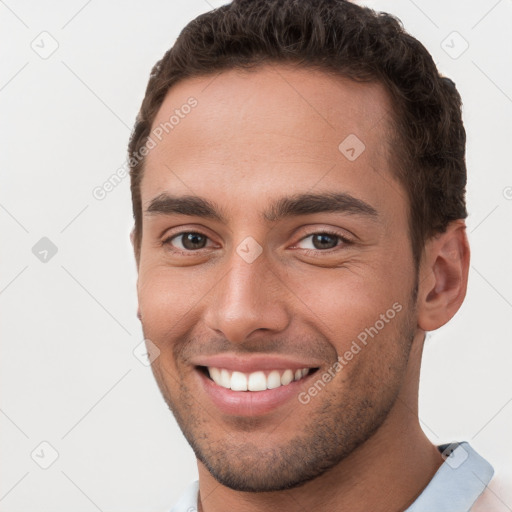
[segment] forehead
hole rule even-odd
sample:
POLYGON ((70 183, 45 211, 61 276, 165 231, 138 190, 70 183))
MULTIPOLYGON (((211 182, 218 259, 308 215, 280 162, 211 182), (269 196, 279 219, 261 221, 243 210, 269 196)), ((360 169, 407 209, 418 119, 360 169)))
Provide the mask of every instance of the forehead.
POLYGON ((395 192, 401 187, 392 176, 389 160, 389 138, 392 107, 386 91, 379 83, 360 83, 318 70, 277 65, 266 65, 249 71, 230 70, 212 75, 183 80, 170 89, 153 123, 151 135, 156 145, 147 156, 141 191, 143 204, 162 192, 167 191, 207 195, 216 189, 219 193, 236 192, 239 198, 247 197, 256 191, 261 195, 274 194, 284 185, 288 191, 303 191, 319 183, 322 189, 336 187, 348 192, 364 184, 371 196, 381 194, 383 185, 392 183, 395 192))

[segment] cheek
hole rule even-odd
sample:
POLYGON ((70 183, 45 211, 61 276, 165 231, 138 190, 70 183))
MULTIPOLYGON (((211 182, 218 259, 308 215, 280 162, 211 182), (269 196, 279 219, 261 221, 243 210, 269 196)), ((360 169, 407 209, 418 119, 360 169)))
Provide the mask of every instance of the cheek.
POLYGON ((207 291, 208 287, 202 276, 186 270, 173 268, 163 265, 155 265, 150 268, 140 270, 138 282, 138 299, 142 317, 156 325, 162 321, 168 326, 182 318, 198 304, 207 291))
POLYGON ((179 307, 178 294, 171 287, 171 282, 161 273, 153 272, 149 272, 139 276, 138 299, 142 318, 145 324, 151 326, 152 329, 158 329, 173 321, 181 312, 176 309, 179 307))
POLYGON ((169 369, 175 366, 175 359, 183 344, 189 339, 195 329, 201 322, 208 293, 215 285, 215 277, 212 272, 199 272, 195 269, 173 268, 162 264, 140 265, 137 291, 142 324, 145 337, 151 340, 159 349, 163 357, 159 362, 169 369))
POLYGON ((144 336, 152 341, 158 348, 167 361, 173 359, 166 356, 170 354, 176 339, 180 339, 183 335, 186 322, 183 321, 189 313, 196 299, 197 290, 192 293, 183 289, 183 285, 169 269, 154 267, 149 270, 140 270, 138 284, 138 299, 144 336))
POLYGON ((386 270, 387 263, 382 261, 372 265, 353 265, 343 269, 334 269, 330 272, 316 272, 308 276, 303 275, 301 280, 293 283, 298 295, 302 295, 303 301, 308 307, 301 306, 301 316, 308 316, 315 329, 320 331, 336 351, 339 365, 337 384, 333 389, 338 389, 342 392, 347 389, 366 389, 369 395, 377 395, 385 390, 379 390, 381 383, 387 379, 394 382, 404 371, 410 335, 409 320, 409 296, 412 285, 412 276, 397 276, 386 270))
POLYGON ((374 332, 376 323, 379 332, 388 333, 397 328, 395 319, 398 315, 397 309, 405 309, 412 285, 411 277, 406 278, 402 275, 400 279, 384 268, 384 264, 369 265, 366 261, 364 265, 349 264, 344 268, 325 270, 312 269, 301 273, 300 278, 294 278, 288 283, 298 299, 297 304, 302 316, 306 316, 331 340, 338 352, 345 350, 352 340, 359 339, 363 341, 368 337, 367 330, 374 332))

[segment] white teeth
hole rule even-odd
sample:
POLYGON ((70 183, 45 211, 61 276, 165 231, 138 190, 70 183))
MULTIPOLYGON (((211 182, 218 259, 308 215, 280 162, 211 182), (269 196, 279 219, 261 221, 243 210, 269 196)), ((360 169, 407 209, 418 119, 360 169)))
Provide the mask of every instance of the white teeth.
MULTIPOLYGON (((222 369, 221 372, 219 381, 215 381, 219 385, 228 389, 230 389, 231 379, 229 372, 225 369, 222 369)), ((214 381, 214 378, 211 374, 210 374, 210 375, 214 381)))
POLYGON ((210 369, 209 367, 209 372, 212 379, 216 382, 220 382, 221 380, 221 372, 218 368, 212 367, 210 369))
POLYGON ((273 389, 281 386, 281 378, 279 372, 280 371, 274 370, 272 371, 271 371, 267 378, 267 389, 273 389))
POLYGON ((226 369, 221 369, 214 367, 208 367, 209 375, 216 384, 225 388, 237 391, 261 391, 271 389, 290 384, 293 381, 299 380, 307 375, 311 369, 307 368, 294 370, 288 369, 283 371, 273 370, 267 375, 262 371, 258 371, 247 374, 237 371, 230 372, 226 369))
POLYGON ((267 380, 265 376, 264 372, 260 371, 250 373, 248 381, 248 391, 261 391, 267 389, 267 380))
POLYGON ((287 385, 291 382, 293 381, 294 375, 293 371, 291 370, 285 370, 285 371, 281 377, 281 384, 283 385, 287 385))
POLYGON ((245 374, 240 372, 234 371, 231 376, 231 380, 230 385, 231 389, 235 391, 247 391, 247 378, 245 374))

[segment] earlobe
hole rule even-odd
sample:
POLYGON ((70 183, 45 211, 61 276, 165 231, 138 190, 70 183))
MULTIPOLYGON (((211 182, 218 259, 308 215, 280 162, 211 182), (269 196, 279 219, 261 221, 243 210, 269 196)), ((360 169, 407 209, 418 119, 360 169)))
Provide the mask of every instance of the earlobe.
POLYGON ((445 232, 431 238, 426 244, 423 261, 418 293, 418 328, 427 331, 432 331, 447 323, 456 313, 460 307, 466 295, 470 255, 469 245, 466 234, 466 228, 463 220, 452 221, 445 232))

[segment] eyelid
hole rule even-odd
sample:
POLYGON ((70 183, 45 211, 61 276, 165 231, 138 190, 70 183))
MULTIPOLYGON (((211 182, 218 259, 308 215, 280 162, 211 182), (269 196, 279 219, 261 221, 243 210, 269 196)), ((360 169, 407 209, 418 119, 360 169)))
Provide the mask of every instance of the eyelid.
POLYGON ((199 224, 184 224, 165 229, 158 234, 158 238, 165 240, 175 237, 182 234, 191 233, 197 233, 209 238, 212 239, 212 236, 210 236, 211 230, 203 225, 199 224))
POLYGON ((326 234, 338 237, 342 240, 347 243, 354 243, 357 241, 357 237, 350 232, 344 229, 340 229, 328 227, 317 227, 313 228, 306 229, 305 235, 303 233, 296 243, 303 240, 308 237, 313 235, 322 234, 326 234))
MULTIPOLYGON (((290 247, 309 252, 315 252, 322 253, 339 250, 340 246, 353 244, 355 241, 352 237, 338 231, 333 228, 312 228, 300 238, 290 247), (334 247, 327 249, 305 249, 297 247, 297 244, 312 236, 324 234, 336 237, 341 241, 334 247)), ((161 242, 162 246, 168 245, 172 247, 171 251, 177 253, 183 254, 185 253, 189 255, 198 253, 206 249, 211 248, 211 245, 198 249, 186 250, 174 247, 170 241, 186 234, 194 233, 203 236, 209 241, 215 244, 210 236, 205 233, 201 230, 196 228, 191 228, 189 229, 181 229, 180 231, 168 233, 161 242)))
POLYGON ((215 244, 210 236, 201 229, 195 228, 184 229, 180 226, 180 230, 175 232, 169 231, 165 234, 163 239, 161 240, 160 245, 163 247, 167 246, 171 247, 170 251, 175 253, 193 255, 191 254, 196 254, 203 250, 211 248, 211 245, 199 249, 193 250, 186 250, 175 247, 171 244, 171 240, 190 233, 201 235, 207 239, 207 243, 211 242, 215 244))

